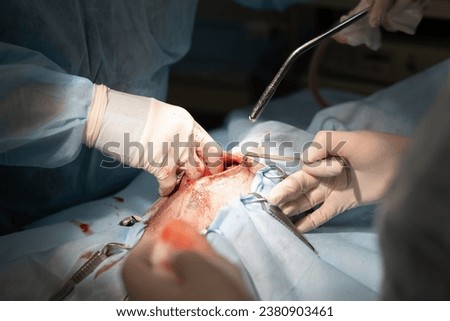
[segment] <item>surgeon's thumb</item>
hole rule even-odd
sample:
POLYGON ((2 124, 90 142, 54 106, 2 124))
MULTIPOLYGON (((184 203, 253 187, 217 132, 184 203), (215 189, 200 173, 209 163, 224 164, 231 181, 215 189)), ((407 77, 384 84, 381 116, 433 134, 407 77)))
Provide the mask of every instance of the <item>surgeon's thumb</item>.
POLYGON ((160 196, 166 196, 168 195, 174 190, 177 183, 177 177, 174 171, 172 174, 171 172, 168 176, 161 178, 157 177, 158 183, 159 185, 158 192, 160 196))
POLYGON ((188 161, 184 164, 182 169, 184 170, 186 177, 192 180, 195 180, 205 175, 205 165, 195 153, 194 155, 190 156, 188 161))

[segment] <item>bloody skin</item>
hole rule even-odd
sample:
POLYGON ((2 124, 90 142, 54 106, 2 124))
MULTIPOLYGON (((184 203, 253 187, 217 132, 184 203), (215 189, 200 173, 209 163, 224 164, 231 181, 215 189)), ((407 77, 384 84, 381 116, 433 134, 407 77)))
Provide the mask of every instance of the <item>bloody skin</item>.
MULTIPOLYGON (((224 153, 224 170, 216 174, 204 173, 203 177, 193 180, 183 176, 177 189, 169 196, 159 198, 145 213, 151 215, 145 232, 137 244, 130 252, 123 267, 123 278, 134 281, 139 276, 135 274, 135 267, 144 265, 156 272, 166 271, 163 275, 168 276, 167 271, 171 269, 164 260, 171 251, 180 250, 180 245, 176 243, 175 248, 162 247, 158 248, 158 244, 164 243, 165 234, 164 229, 175 220, 181 220, 187 224, 195 231, 199 231, 209 226, 221 208, 226 206, 230 202, 239 199, 239 195, 246 195, 250 192, 252 182, 257 171, 262 168, 263 164, 252 163, 246 160, 241 156, 230 156, 224 153), (163 258, 162 263, 155 259, 155 255, 163 258)), ((217 255, 213 250, 207 251, 201 249, 201 254, 210 257, 217 255)), ((176 230, 177 237, 180 237, 179 229, 176 230)), ((199 250, 197 245, 195 251, 199 250)))
POLYGON ((168 222, 176 218, 182 219, 198 231, 208 227, 216 215, 220 208, 225 207, 230 201, 235 200, 241 195, 247 195, 250 191, 251 184, 256 172, 264 166, 261 164, 248 163, 241 155, 232 155, 224 152, 223 164, 224 162, 224 171, 216 174, 206 175, 198 179, 194 180, 183 177, 177 189, 169 196, 160 198, 148 209, 147 214, 152 215, 148 222, 147 228, 142 238, 141 242, 151 241, 151 239, 159 234, 162 227, 168 222))

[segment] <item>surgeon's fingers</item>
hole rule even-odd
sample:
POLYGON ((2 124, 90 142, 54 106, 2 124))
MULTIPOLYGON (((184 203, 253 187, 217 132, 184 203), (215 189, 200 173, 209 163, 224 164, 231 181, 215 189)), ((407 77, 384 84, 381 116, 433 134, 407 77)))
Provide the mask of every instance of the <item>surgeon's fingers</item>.
POLYGON ((317 189, 312 190, 307 192, 302 193, 295 198, 289 200, 283 203, 279 204, 280 209, 287 215, 291 215, 298 214, 302 213, 314 207, 319 204, 323 203, 325 199, 325 194, 321 191, 317 189))
POLYGON ((200 159, 204 162, 206 171, 205 170, 205 175, 210 174, 216 174, 221 172, 224 170, 226 161, 224 152, 221 145, 217 142, 210 141, 206 143, 197 150, 198 155, 200 159))
POLYGON ((328 158, 330 156, 339 156, 339 152, 345 144, 345 141, 339 139, 343 137, 341 132, 335 131, 319 131, 315 136, 313 140, 309 145, 304 151, 301 156, 303 163, 308 164, 313 163, 319 160, 328 158))
POLYGON ((340 175, 345 167, 347 166, 344 159, 339 157, 331 157, 329 158, 320 160, 313 163, 304 164, 302 170, 313 176, 320 177, 331 177, 340 175))
POLYGON ((194 148, 187 148, 179 159, 171 159, 170 155, 168 156, 170 164, 161 168, 160 170, 154 173, 155 177, 157 178, 159 185, 159 191, 160 196, 167 196, 173 191, 179 182, 179 174, 183 173, 188 179, 194 180, 204 176, 210 172, 206 173, 206 166, 202 160, 196 152, 194 148))
POLYGON ((190 179, 194 180, 204 176, 206 166, 203 162, 195 152, 193 153, 189 152, 188 160, 182 162, 182 168, 184 171, 186 176, 190 179))
POLYGON ((369 24, 372 28, 376 28, 379 27, 387 12, 392 6, 394 1, 392 0, 375 0, 370 11, 369 16, 369 24))
POLYGON ((160 196, 166 196, 170 194, 175 188, 178 181, 177 176, 177 172, 176 174, 177 168, 175 167, 168 168, 168 167, 163 169, 156 175, 155 176, 157 179, 159 185, 158 192, 160 196))
POLYGON ((320 226, 328 221, 339 213, 337 209, 335 204, 331 202, 325 202, 316 210, 310 214, 304 217, 297 222, 296 223, 297 229, 302 233, 304 233, 314 229, 320 226))
POLYGON ((199 125, 197 123, 195 130, 195 141, 199 143, 196 149, 196 153, 204 164, 208 170, 210 174, 215 174, 223 171, 224 167, 223 156, 224 154, 222 146, 217 142, 215 142, 211 136, 199 125))
POLYGON ((268 202, 273 205, 278 205, 292 199, 294 199, 300 195, 304 191, 306 191, 318 185, 320 181, 317 177, 312 176, 305 172, 300 170, 292 174, 285 179, 281 182, 272 188, 267 198, 268 202))
POLYGON ((316 135, 313 140, 309 145, 304 151, 301 156, 301 158, 304 164, 311 164, 317 161, 326 159, 333 156, 337 158, 339 157, 342 158, 349 152, 347 147, 349 140, 358 135, 350 132, 334 131, 319 131, 316 135))

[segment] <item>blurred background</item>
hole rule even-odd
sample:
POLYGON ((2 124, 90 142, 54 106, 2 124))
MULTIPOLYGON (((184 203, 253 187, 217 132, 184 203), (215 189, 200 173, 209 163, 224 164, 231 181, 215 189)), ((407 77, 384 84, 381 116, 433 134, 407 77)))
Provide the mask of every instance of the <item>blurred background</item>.
MULTIPOLYGON (((293 5, 282 11, 268 10, 257 10, 241 6, 232 0, 222 0, 218 1, 200 0, 194 30, 191 49, 185 58, 172 67, 170 77, 168 102, 185 107, 201 125, 208 129, 219 127, 223 122, 227 114, 234 109, 250 106, 255 103, 289 54, 296 48, 330 27, 339 20, 340 16, 347 13, 359 1, 345 0, 320 0, 310 4, 293 5)), ((411 36, 399 33, 383 33, 383 47, 377 51, 372 51, 363 46, 353 47, 342 45, 332 42, 326 49, 319 65, 317 76, 319 86, 353 92, 367 95, 427 68, 445 59, 450 57, 450 1, 431 1, 424 19, 419 26, 415 36, 411 36)), ((276 96, 285 95, 299 90, 308 86, 308 70, 314 49, 299 58, 276 92, 276 96)))

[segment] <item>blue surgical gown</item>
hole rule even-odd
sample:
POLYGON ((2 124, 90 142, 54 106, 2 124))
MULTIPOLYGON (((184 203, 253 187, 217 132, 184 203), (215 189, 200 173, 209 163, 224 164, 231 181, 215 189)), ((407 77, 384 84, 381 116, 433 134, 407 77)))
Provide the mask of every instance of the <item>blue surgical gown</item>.
MULTIPOLYGON (((106 157, 99 152, 82 146, 82 134, 92 95, 93 83, 104 84, 115 90, 164 100, 167 88, 169 66, 183 57, 189 49, 195 14, 197 0, 112 0, 78 0, 72 1, 46 0, 3 0, 0 5, 0 178, 0 235, 12 231, 36 219, 65 208, 110 194, 126 186, 137 174, 137 170, 120 168, 117 163, 105 168, 99 166, 106 157)), ((282 10, 295 3, 305 3, 311 0, 238 0, 235 2, 258 9, 275 9, 282 10)))
POLYGON ((139 171, 118 166, 113 169, 99 166, 104 157, 100 152, 82 146, 82 134, 91 100, 94 83, 105 84, 113 89, 129 93, 154 97, 163 101, 166 94, 169 66, 181 58, 189 49, 197 1, 155 0, 112 1, 108 0, 73 1, 5 0, 0 3, 0 224, 0 234, 8 233, 33 220, 66 207, 106 195, 124 187, 139 171))

